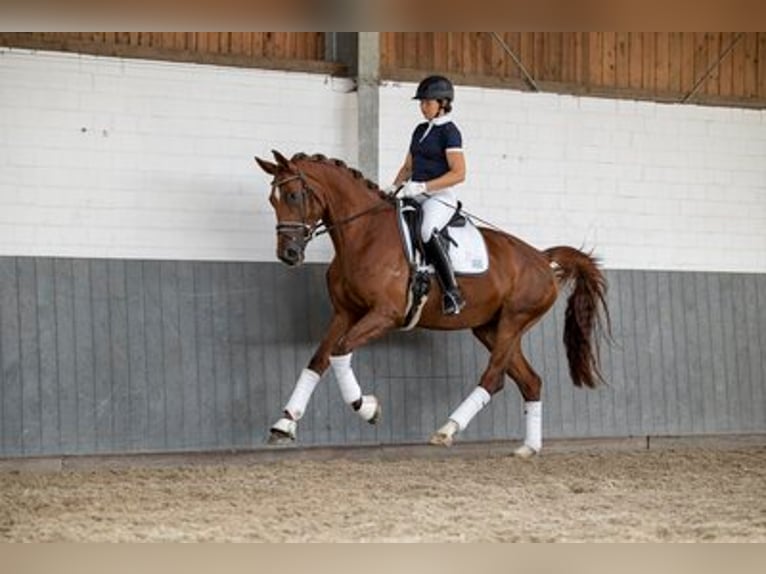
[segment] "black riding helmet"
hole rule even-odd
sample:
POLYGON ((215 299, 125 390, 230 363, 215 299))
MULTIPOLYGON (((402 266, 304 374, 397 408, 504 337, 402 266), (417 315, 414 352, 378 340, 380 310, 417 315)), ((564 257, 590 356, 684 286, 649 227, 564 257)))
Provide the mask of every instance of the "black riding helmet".
POLYGON ((418 86, 416 93, 413 99, 422 100, 426 99, 441 100, 447 100, 450 102, 454 100, 454 87, 450 80, 445 77, 437 75, 432 75, 422 80, 418 86))

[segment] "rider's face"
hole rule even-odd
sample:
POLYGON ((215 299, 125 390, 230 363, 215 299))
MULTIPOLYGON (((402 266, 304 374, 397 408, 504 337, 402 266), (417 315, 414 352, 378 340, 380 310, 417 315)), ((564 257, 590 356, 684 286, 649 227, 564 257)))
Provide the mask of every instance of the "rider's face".
POLYGON ((424 99, 420 101, 420 108, 421 112, 426 119, 430 120, 438 116, 441 110, 440 105, 438 101, 434 99, 424 99))

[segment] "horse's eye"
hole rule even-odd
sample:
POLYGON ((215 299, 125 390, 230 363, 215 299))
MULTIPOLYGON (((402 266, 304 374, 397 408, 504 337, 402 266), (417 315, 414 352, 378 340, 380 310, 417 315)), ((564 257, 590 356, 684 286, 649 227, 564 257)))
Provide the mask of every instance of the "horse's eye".
POLYGON ((293 191, 289 191, 287 195, 286 199, 288 203, 293 204, 294 204, 298 203, 299 197, 298 193, 293 191))

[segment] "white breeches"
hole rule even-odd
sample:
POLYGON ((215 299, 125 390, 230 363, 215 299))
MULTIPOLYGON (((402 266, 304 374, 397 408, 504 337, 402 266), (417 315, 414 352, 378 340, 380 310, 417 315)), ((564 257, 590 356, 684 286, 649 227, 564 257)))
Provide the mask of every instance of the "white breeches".
POLYGON ((421 227, 421 238, 425 243, 431 238, 434 229, 440 230, 445 227, 453 215, 458 204, 457 195, 453 186, 431 194, 421 194, 415 198, 421 204, 423 212, 423 219, 421 227))

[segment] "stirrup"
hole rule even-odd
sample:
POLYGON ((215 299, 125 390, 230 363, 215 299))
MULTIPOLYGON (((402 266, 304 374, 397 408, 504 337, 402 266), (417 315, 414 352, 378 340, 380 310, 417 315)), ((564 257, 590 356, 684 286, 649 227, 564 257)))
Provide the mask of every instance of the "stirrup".
POLYGON ((458 315, 465 306, 466 302, 460 294, 459 292, 445 292, 443 299, 443 313, 446 315, 458 315))

